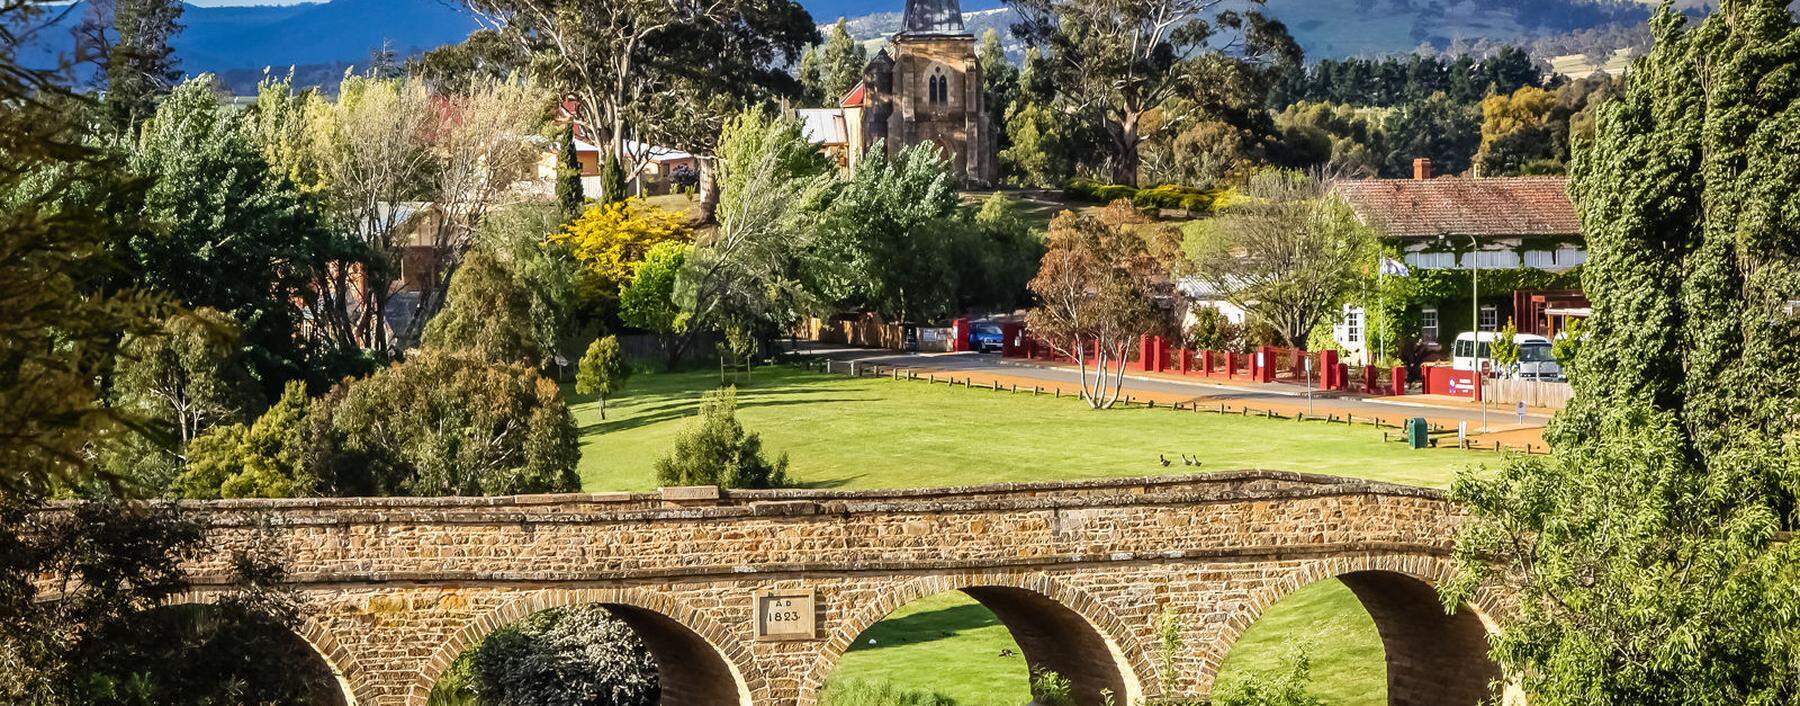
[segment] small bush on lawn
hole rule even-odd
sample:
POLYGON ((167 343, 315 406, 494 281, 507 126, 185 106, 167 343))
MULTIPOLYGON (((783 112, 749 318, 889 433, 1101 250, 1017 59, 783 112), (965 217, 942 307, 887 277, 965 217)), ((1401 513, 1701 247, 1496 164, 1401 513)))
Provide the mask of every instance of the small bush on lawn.
POLYGON ((828 683, 820 699, 821 706, 955 706, 954 700, 934 692, 906 689, 899 687, 888 681, 870 682, 858 680, 841 680, 828 683))
POLYGON ((727 387, 704 394, 699 415, 678 433, 674 448, 669 455, 656 462, 658 481, 665 486, 715 485, 723 488, 773 488, 787 485, 788 459, 784 453, 772 464, 764 457, 760 434, 746 432, 735 416, 735 387, 727 387))

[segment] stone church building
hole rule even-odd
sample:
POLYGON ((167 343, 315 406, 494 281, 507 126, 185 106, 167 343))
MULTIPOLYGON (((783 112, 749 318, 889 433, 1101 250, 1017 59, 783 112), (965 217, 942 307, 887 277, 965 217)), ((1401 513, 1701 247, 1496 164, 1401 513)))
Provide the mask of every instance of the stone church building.
POLYGON ((993 182, 997 168, 991 123, 984 107, 982 78, 973 35, 965 29, 958 0, 907 0, 902 30, 892 37, 891 44, 876 55, 865 68, 862 81, 843 97, 838 107, 798 110, 813 140, 835 154, 841 166, 853 169, 865 151, 880 140, 890 155, 914 144, 928 143, 938 146, 966 185, 984 185, 993 182))

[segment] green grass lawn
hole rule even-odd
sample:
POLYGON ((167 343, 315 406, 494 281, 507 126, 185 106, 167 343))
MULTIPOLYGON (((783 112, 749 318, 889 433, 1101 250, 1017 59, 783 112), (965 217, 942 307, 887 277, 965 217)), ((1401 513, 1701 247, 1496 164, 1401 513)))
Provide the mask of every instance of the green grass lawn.
POLYGON ((1342 583, 1332 578, 1304 587, 1273 605, 1238 641, 1221 667, 1220 680, 1229 680, 1252 674, 1286 674, 1297 651, 1304 651, 1311 663, 1311 690, 1329 706, 1380 706, 1387 703, 1384 652, 1375 624, 1353 593, 1342 583))
MULTIPOLYGON (((905 690, 931 692, 952 699, 957 706, 1019 706, 1030 700, 1028 667, 1013 638, 992 612, 961 592, 949 592, 920 599, 899 609, 861 634, 829 679, 835 685, 850 681, 890 684, 905 690)), ((826 705, 833 706, 829 686, 826 705)))
MULTIPOLYGON (((1456 471, 1472 462, 1468 452, 1451 449, 1411 450, 1398 443, 1384 443, 1374 428, 1144 409, 1091 410, 1081 401, 877 378, 831 376, 785 367, 759 368, 750 384, 738 388, 739 418, 748 429, 762 433, 767 451, 789 454, 793 477, 810 487, 857 488, 944 486, 1013 481, 1041 481, 1260 468, 1334 474, 1429 486, 1447 486, 1456 471), (1198 455, 1204 464, 1197 468, 1181 465, 1180 454, 1198 455), (1163 468, 1159 454, 1175 461, 1163 468)), ((652 464, 670 448, 676 432, 696 410, 701 393, 719 384, 717 371, 635 375, 623 394, 609 402, 607 420, 601 421, 596 403, 582 398, 572 408, 582 436, 581 479, 588 491, 647 490, 657 487, 652 464)))
MULTIPOLYGON (((813 487, 854 488, 961 485, 1008 481, 1038 481, 1255 468, 1316 472, 1441 487, 1472 460, 1468 452, 1446 449, 1416 451, 1381 441, 1380 432, 1363 427, 1140 409, 1093 411, 1078 400, 874 378, 831 376, 785 367, 758 369, 752 382, 739 388, 739 418, 748 429, 762 433, 766 450, 789 455, 797 481, 813 487), (1205 464, 1198 469, 1180 465, 1180 454, 1199 455, 1205 464), (1161 467, 1158 453, 1177 461, 1161 467)), ((1027 667, 1010 635, 991 612, 959 592, 917 600, 868 630, 839 664, 833 683, 859 682, 941 694, 961 706, 1018 706, 1029 700, 1027 667)), ((1222 677, 1282 669, 1292 644, 1305 645, 1312 661, 1314 690, 1335 706, 1372 706, 1386 702, 1381 645, 1370 618, 1343 584, 1328 580, 1304 589, 1277 604, 1242 638, 1223 667, 1222 677)), ((586 490, 648 490, 657 486, 651 466, 671 445, 674 434, 696 410, 701 393, 719 384, 717 371, 637 374, 623 395, 609 402, 607 420, 600 420, 596 403, 583 399, 572 405, 584 444, 580 472, 586 490)))
MULTIPOLYGON (((860 636, 829 679, 833 686, 856 682, 889 685, 899 691, 927 692, 952 699, 957 706, 1018 706, 1030 700, 1027 667, 1016 643, 992 612, 958 591, 923 598, 899 609, 860 636)), ((1334 579, 1307 586, 1276 604, 1240 638, 1221 669, 1221 682, 1252 675, 1286 673, 1298 650, 1304 650, 1311 663, 1311 690, 1330 706, 1380 706, 1386 703, 1386 676, 1382 646, 1373 621, 1348 588, 1334 579)), ((846 706, 828 698, 825 706, 846 706)))

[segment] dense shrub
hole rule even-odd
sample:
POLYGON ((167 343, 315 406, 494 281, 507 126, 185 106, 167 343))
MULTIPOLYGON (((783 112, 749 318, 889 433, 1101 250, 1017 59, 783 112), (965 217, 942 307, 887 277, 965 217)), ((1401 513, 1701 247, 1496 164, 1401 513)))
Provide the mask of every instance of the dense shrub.
POLYGON ((678 433, 672 453, 656 462, 658 481, 665 486, 715 485, 725 488, 771 488, 786 485, 788 460, 785 454, 772 464, 763 456, 760 434, 746 432, 735 416, 735 387, 728 387, 706 394, 702 400, 700 414, 678 433))
POLYGON ((463 654, 434 687, 429 703, 433 706, 505 705, 510 706, 571 706, 579 704, 604 704, 608 706, 652 706, 660 701, 660 683, 654 659, 633 630, 602 606, 591 604, 543 611, 491 634, 477 647, 463 654))
POLYGON ((576 427, 555 383, 526 366, 491 364, 467 355, 425 351, 404 362, 335 388, 323 401, 325 434, 337 494, 434 496, 445 495, 488 495, 574 491, 580 486, 574 468, 579 456, 576 427))
POLYGON ((1108 203, 1120 199, 1127 199, 1140 208, 1180 209, 1196 213, 1210 212, 1217 203, 1221 192, 1176 184, 1166 184, 1150 188, 1138 189, 1127 185, 1107 184, 1084 178, 1077 178, 1069 182, 1065 189, 1065 196, 1072 199, 1102 203, 1108 203))

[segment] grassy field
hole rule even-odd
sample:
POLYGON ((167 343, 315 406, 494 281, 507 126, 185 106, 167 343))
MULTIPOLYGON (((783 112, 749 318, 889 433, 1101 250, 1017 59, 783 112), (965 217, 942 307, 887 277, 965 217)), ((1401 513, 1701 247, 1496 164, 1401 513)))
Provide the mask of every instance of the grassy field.
MULTIPOLYGON (((739 418, 750 430, 762 432, 767 450, 789 454, 794 477, 807 486, 839 488, 926 486, 1127 476, 1245 468, 1267 468, 1335 474, 1443 487, 1472 457, 1454 449, 1411 451, 1364 427, 1137 409, 1096 412, 1077 401, 878 378, 847 378, 776 366, 759 370, 739 391, 739 418), (1175 460, 1182 454, 1201 456, 1204 466, 1160 465, 1159 453, 1175 460)), ((993 614, 961 593, 948 593, 908 604, 861 636, 831 679, 942 694, 961 706, 1015 706, 1029 700, 1027 668, 1017 646, 993 614)), ((1372 706, 1386 702, 1380 642, 1370 619, 1343 584, 1326 580, 1277 603, 1242 639, 1224 665, 1222 677, 1281 669, 1294 644, 1305 645, 1313 662, 1313 688, 1333 706, 1372 706)), ((572 405, 582 436, 581 476, 586 490, 648 490, 656 486, 651 464, 670 447, 674 434, 695 411, 701 393, 719 384, 717 371, 638 374, 601 421, 596 404, 583 398, 572 405)))
MULTIPOLYGON (((1255 468, 1326 473, 1429 486, 1446 486, 1471 455, 1451 448, 1415 451, 1382 440, 1372 428, 1140 409, 1093 411, 1080 401, 877 378, 852 379, 775 366, 758 370, 751 383, 739 388, 739 417, 748 429, 762 433, 766 450, 790 455, 792 475, 805 486, 827 488, 909 487, 1112 477, 1255 468), (1181 465, 1181 454, 1198 455, 1204 464, 1197 468, 1181 465), (1159 454, 1175 461, 1162 467, 1159 454)), ((622 396, 609 401, 607 420, 600 420, 596 403, 583 398, 572 406, 584 445, 579 472, 585 489, 592 491, 655 489, 653 462, 671 447, 674 434, 696 410, 701 392, 718 384, 717 372, 638 374, 622 396)))

